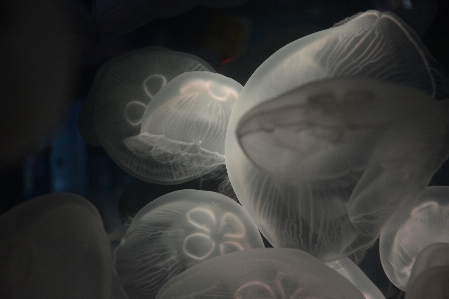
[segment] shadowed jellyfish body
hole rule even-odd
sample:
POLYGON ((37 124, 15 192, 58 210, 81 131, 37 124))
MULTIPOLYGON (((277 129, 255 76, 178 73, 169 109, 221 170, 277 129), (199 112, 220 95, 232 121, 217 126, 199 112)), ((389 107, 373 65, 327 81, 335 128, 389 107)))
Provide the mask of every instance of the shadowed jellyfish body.
POLYGON ((381 291, 377 287, 365 274, 357 265, 348 258, 343 258, 343 259, 327 263, 326 264, 333 269, 339 273, 347 279, 364 295, 365 299, 385 299, 385 298, 381 291))
POLYGON ((395 15, 369 11, 348 19, 333 28, 309 35, 285 46, 270 57, 253 73, 240 94, 230 119, 226 139, 226 164, 231 184, 240 202, 253 218, 262 233, 274 247, 299 248, 324 261, 336 260, 368 247, 378 236, 381 228, 398 205, 407 197, 412 200, 422 192, 432 176, 447 157, 447 122, 443 114, 448 109, 431 98, 444 93, 444 86, 439 86, 430 65, 432 60, 413 33, 395 15))
MULTIPOLYGON (((392 283, 402 290, 408 290, 407 284, 412 273, 412 268, 416 272, 415 277, 424 270, 419 270, 430 266, 431 265, 424 266, 428 262, 420 262, 415 270, 414 265, 418 255, 428 246, 437 243, 449 243, 449 187, 428 187, 417 202, 413 202, 395 213, 387 223, 383 229, 380 237, 380 254, 382 265, 386 274, 392 283)), ((428 251, 423 257, 423 261, 427 260, 431 262, 436 259, 429 259, 429 255, 435 257, 432 251, 428 251)), ((440 249, 437 247, 430 247, 429 249, 440 249)))
POLYGON ((128 165, 139 178, 163 184, 173 184, 185 182, 211 172, 221 165, 225 165, 224 154, 226 132, 230 115, 235 102, 242 88, 240 84, 233 80, 222 75, 209 72, 187 72, 175 78, 164 86, 147 106, 142 119, 140 134, 124 139, 125 146, 135 156, 128 161, 128 165))
POLYGON ((186 12, 192 9, 198 5, 215 8, 223 8, 237 6, 248 0, 135 0, 131 1, 123 0, 94 0, 92 4, 93 15, 100 31, 111 34, 120 35, 131 31, 138 28, 155 19, 166 18, 170 18, 186 12))
POLYGON ((420 299, 429 298, 438 299, 447 298, 449 291, 449 243, 436 243, 428 246, 419 253, 413 266, 411 275, 407 285, 406 299, 413 298, 420 299))
POLYGON ((108 239, 104 230, 101 218, 96 208, 84 198, 75 194, 55 193, 34 198, 15 207, 0 217, 0 283, 0 298, 87 298, 109 298, 111 284, 112 262, 108 239))
MULTIPOLYGON (((138 134, 140 130, 142 118, 147 105, 164 85, 177 76, 185 72, 196 71, 205 71, 214 70, 207 63, 195 56, 184 53, 154 48, 146 48, 124 54, 110 61, 101 68, 95 79, 85 104, 86 108, 84 120, 87 126, 86 132, 95 129, 97 138, 108 154, 121 168, 133 175, 144 180, 151 180, 152 176, 146 178, 136 164, 135 156, 124 146, 123 139, 138 134), (89 111, 89 106, 94 107, 94 111, 89 111), (88 123, 93 123, 95 127, 91 127, 88 123)), ((155 174, 161 171, 159 165, 153 165, 152 170, 155 174)), ((158 176, 154 175, 157 182, 158 176)))
POLYGON ((214 192, 194 190, 182 190, 170 193, 159 198, 148 204, 137 213, 121 243, 117 248, 115 265, 117 273, 123 284, 123 289, 129 299, 142 298, 154 298, 161 287, 171 278, 191 267, 208 259, 221 255, 253 248, 264 248, 263 242, 259 232, 249 216, 241 206, 228 197, 214 192))
POLYGON ((345 278, 321 262, 305 252, 294 249, 253 249, 222 256, 212 259, 191 268, 172 279, 158 293, 157 299, 173 298, 197 298, 250 299, 259 298, 280 299, 323 298, 330 299, 345 298, 360 299, 364 296, 345 278))

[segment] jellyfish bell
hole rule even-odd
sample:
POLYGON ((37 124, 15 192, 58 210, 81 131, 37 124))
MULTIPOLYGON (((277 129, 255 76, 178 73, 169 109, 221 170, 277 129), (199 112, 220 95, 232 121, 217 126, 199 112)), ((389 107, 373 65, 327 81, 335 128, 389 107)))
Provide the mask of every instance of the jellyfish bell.
POLYGON ((237 203, 228 197, 214 192, 194 190, 180 190, 162 196, 148 204, 140 210, 132 221, 126 234, 117 248, 115 264, 117 274, 123 284, 123 289, 129 299, 144 298, 154 298, 159 290, 165 282, 187 269, 214 257, 238 251, 264 247, 259 231, 245 210, 237 203))
POLYGON ((300 248, 324 261, 333 261, 369 247, 379 234, 382 226, 404 199, 418 197, 447 156, 447 119, 444 115, 444 105, 432 99, 441 99, 443 90, 431 66, 433 61, 415 34, 394 15, 369 11, 344 20, 332 28, 309 35, 287 45, 272 55, 253 73, 240 94, 230 119, 226 139, 226 165, 230 181, 239 200, 255 221, 262 233, 274 247, 300 248), (377 90, 376 85, 380 88, 391 88, 399 100, 388 96, 387 90, 377 90), (381 110, 385 103, 392 111, 381 110), (342 87, 331 80, 341 80, 342 87), (393 120, 395 115, 400 115, 401 119, 393 120), (411 95, 410 99, 405 98, 404 93, 411 95))
POLYGON ((162 89, 158 93, 148 105, 143 115, 140 134, 122 140, 127 149, 133 154, 128 163, 132 163, 136 169, 132 169, 134 175, 144 180, 166 184, 181 183, 198 177, 211 172, 224 163, 224 151, 227 126, 233 107, 242 88, 240 84, 227 77, 209 72, 188 72, 178 76, 172 80, 162 89))
POLYGON ((0 244, 0 298, 109 298, 111 284, 112 260, 108 241, 100 215, 95 207, 83 197, 73 194, 59 193, 40 196, 25 202, 4 213, 0 218, 0 236, 2 240, 0 244))
MULTIPOLYGON (((139 133, 146 106, 164 85, 177 76, 185 72, 204 71, 213 71, 212 67, 201 59, 190 54, 172 51, 159 48, 145 48, 130 52, 113 59, 102 67, 96 77, 85 103, 87 117, 82 119, 86 122, 84 132, 95 130, 95 135, 109 156, 121 167, 126 171, 135 174, 139 172, 138 165, 134 164, 133 155, 123 143, 124 139, 139 133)), ((156 165, 153 172, 161 171, 156 165)), ((80 117, 79 123, 83 123, 80 117)), ((142 179, 142 175, 136 175, 142 179)))
POLYGON ((157 295, 156 299, 173 298, 234 298, 238 299, 263 298, 277 299, 288 298, 327 298, 331 299, 344 298, 364 298, 360 291, 345 278, 323 263, 305 252, 295 249, 267 248, 262 249, 253 249, 231 253, 208 260, 189 269, 173 278, 165 284, 157 295))
MULTIPOLYGON (((379 246, 382 265, 387 276, 392 283, 402 290, 408 290, 408 282, 413 271, 418 272, 423 272, 419 268, 424 268, 422 264, 429 266, 434 262, 438 264, 440 260, 430 259, 428 257, 438 257, 438 249, 445 249, 438 246, 427 248, 429 246, 436 243, 449 243, 449 236, 447 229, 449 222, 449 187, 445 186, 436 186, 432 187, 427 187, 417 201, 411 201, 393 214, 382 230, 379 246), (422 255, 423 260, 418 264, 417 269, 412 270, 419 254, 425 249, 429 250, 422 255)), ((447 250, 442 252, 447 254, 447 250)))

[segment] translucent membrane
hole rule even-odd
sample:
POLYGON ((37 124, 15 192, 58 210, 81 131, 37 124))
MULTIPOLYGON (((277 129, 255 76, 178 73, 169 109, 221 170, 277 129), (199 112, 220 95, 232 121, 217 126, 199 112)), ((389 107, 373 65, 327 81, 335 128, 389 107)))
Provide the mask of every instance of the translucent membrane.
POLYGON ((263 242, 259 232, 246 211, 238 204, 226 196, 213 192, 194 190, 183 190, 173 192, 158 198, 141 209, 132 221, 126 234, 116 251, 116 259, 115 264, 117 273, 123 284, 123 289, 129 299, 144 298, 155 298, 158 291, 168 280, 189 268, 208 259, 221 255, 253 248, 264 248, 263 242))
POLYGON ((241 92, 230 119, 226 139, 226 165, 232 186, 240 202, 254 219, 262 233, 274 247, 285 247, 302 249, 325 261, 336 260, 368 247, 378 236, 383 225, 403 200, 413 200, 418 197, 447 156, 447 119, 444 106, 433 101, 431 96, 441 94, 429 56, 414 33, 395 16, 374 11, 369 11, 347 19, 330 29, 312 34, 289 44, 272 55, 255 71, 241 92))
POLYGON ((0 217, 0 279, 1 283, 0 292, 0 298, 84 298, 88 299, 109 298, 111 283, 112 264, 109 243, 99 214, 95 207, 83 197, 74 194, 56 193, 34 198, 15 207, 0 217))
POLYGON ((137 163, 141 160, 136 159, 135 155, 124 146, 123 139, 138 134, 145 108, 163 86, 175 77, 185 72, 194 71, 208 71, 213 69, 208 64, 199 58, 185 53, 171 51, 158 48, 146 48, 127 53, 112 60, 102 67, 96 77, 86 102, 87 106, 91 100, 95 103, 94 117, 93 121, 98 139, 110 157, 123 169, 133 175, 144 180, 158 179, 158 173, 165 171, 158 165, 151 166, 153 178, 146 168, 142 169, 137 163))
POLYGON ((188 72, 177 77, 168 83, 155 97, 148 105, 143 116, 140 134, 123 139, 125 147, 134 155, 130 168, 139 170, 139 177, 150 181, 154 181, 164 184, 174 184, 190 180, 213 171, 219 166, 225 164, 224 157, 225 137, 229 119, 233 107, 242 88, 240 84, 227 77, 209 72, 188 72))
MULTIPOLYGON (((405 205, 393 215, 382 230, 380 238, 380 253, 382 265, 390 281, 399 288, 404 290, 408 290, 407 284, 414 268, 415 261, 420 253, 428 246, 437 243, 449 243, 449 187, 428 187, 416 203, 412 201, 409 204, 405 205)), ((423 261, 423 265, 417 265, 416 273, 420 273, 426 264, 439 261, 437 260, 439 247, 430 247, 426 253, 422 255, 423 261)), ((426 266, 430 268, 430 264, 426 266)), ((443 250, 442 253, 447 252, 443 250)))
POLYGON ((236 298, 240 299, 265 298, 275 299, 292 298, 326 298, 331 299, 344 298, 361 299, 365 297, 348 280, 305 252, 293 249, 271 249, 253 249, 222 256, 212 259, 193 267, 170 280, 161 290, 158 294, 157 299, 173 298, 236 298))

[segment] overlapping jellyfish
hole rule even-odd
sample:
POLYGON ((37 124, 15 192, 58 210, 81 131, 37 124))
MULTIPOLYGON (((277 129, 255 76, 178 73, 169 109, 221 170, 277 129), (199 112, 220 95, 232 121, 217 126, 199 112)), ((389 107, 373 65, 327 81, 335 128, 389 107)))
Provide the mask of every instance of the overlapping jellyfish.
MULTIPOLYGON (((416 276, 430 266, 426 265, 427 261, 416 267, 422 270, 416 270, 414 265, 418 255, 426 248, 431 245, 437 243, 446 243, 449 247, 449 187, 428 187, 417 202, 412 202, 396 212, 387 223, 382 230, 380 238, 380 254, 382 265, 386 274, 392 283, 402 290, 408 290, 408 282, 414 270, 416 276)), ((423 260, 432 260, 427 257, 423 260)), ((438 261, 438 259, 434 258, 432 259, 438 261)))
POLYGON ((168 280, 189 268, 208 259, 221 255, 253 248, 264 248, 263 242, 259 232, 248 214, 240 205, 224 195, 212 192, 186 189, 167 194, 153 201, 140 210, 132 221, 126 234, 117 248, 115 264, 117 274, 123 284, 123 289, 129 299, 146 298, 155 298, 158 291, 168 280))
POLYGON ((157 299, 175 298, 225 298, 246 299, 261 298, 278 299, 323 298, 330 299, 345 298, 360 299, 364 298, 360 291, 341 275, 318 260, 305 252, 294 249, 272 249, 251 249, 214 258, 189 269, 170 280, 158 293, 157 299))
POLYGON ((92 4, 92 10, 94 18, 100 30, 105 33, 119 35, 129 32, 155 19, 164 18, 170 18, 188 11, 198 5, 215 8, 223 8, 237 6, 242 4, 248 0, 135 0, 131 1, 123 0, 95 0, 92 4))
POLYGON ((423 191, 432 176, 448 156, 448 128, 445 104, 433 100, 442 94, 433 66, 433 61, 413 32, 399 19, 392 14, 369 11, 345 20, 332 28, 302 38, 282 48, 263 63, 250 78, 241 93, 232 113, 226 137, 226 163, 230 181, 239 200, 255 221, 262 233, 274 247, 285 247, 302 249, 324 261, 336 260, 366 248, 377 238, 383 225, 404 200, 415 200, 423 191))
POLYGON ((112 260, 108 241, 100 215, 95 207, 83 197, 74 194, 60 193, 55 193, 37 197, 15 207, 0 217, 0 298, 68 298, 105 299, 110 297, 112 265, 112 260))

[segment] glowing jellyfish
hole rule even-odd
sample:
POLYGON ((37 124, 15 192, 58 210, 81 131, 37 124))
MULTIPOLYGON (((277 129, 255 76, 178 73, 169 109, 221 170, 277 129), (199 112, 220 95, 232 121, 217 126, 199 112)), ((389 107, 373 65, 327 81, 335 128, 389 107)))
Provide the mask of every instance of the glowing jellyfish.
POLYGON ((303 251, 292 249, 253 249, 241 252, 237 252, 211 259, 184 272, 169 281, 158 293, 157 299, 173 298, 221 298, 252 299, 256 298, 279 299, 322 298, 330 299, 345 298, 360 299, 365 297, 348 280, 318 260, 303 251))
POLYGON ((421 251, 429 245, 436 243, 449 243, 449 187, 428 187, 417 202, 413 202, 403 207, 394 214, 382 230, 380 241, 380 253, 382 265, 390 281, 402 290, 408 290, 407 284, 411 274, 416 258, 421 251))
POLYGON ((228 197, 214 192, 194 190, 182 190, 167 194, 146 205, 136 216, 132 221, 126 234, 121 243, 117 248, 115 265, 117 273, 123 284, 123 289, 129 299, 142 298, 154 298, 161 287, 171 278, 191 267, 208 259, 221 255, 253 248, 264 248, 263 242, 259 232, 246 211, 238 204, 228 197))
POLYGON ((233 80, 224 76, 209 72, 188 72, 177 77, 168 83, 154 98, 148 105, 143 116, 140 134, 124 139, 124 144, 133 157, 128 159, 127 163, 132 174, 144 180, 156 182, 163 184, 172 184, 184 182, 211 172, 221 165, 224 165, 225 143, 226 132, 232 109, 242 88, 240 84, 233 80))
MULTIPOLYGON (((134 155, 124 146, 123 139, 138 134, 145 109, 147 105, 164 85, 175 77, 185 72, 194 71, 208 71, 213 69, 198 57, 184 53, 152 48, 146 48, 127 53, 112 60, 102 67, 96 77, 86 102, 87 106, 91 100, 95 103, 94 108, 93 121, 86 118, 88 122, 94 123, 97 137, 107 153, 116 163, 126 171, 142 179, 146 179, 135 164, 134 155)), ((160 171, 156 165, 154 169, 155 174, 160 171)))
POLYGON ((431 97, 442 92, 429 66, 431 59, 411 32, 393 15, 370 11, 355 16, 330 29, 309 35, 285 46, 267 59, 253 74, 241 92, 230 119, 226 139, 226 164, 231 184, 240 202, 255 221, 261 232, 273 246, 301 249, 324 261, 336 260, 368 247, 377 237, 381 228, 402 200, 416 198, 424 189, 433 174, 447 157, 447 123, 444 105, 433 101, 431 97))
POLYGON ((75 194, 55 193, 34 198, 15 207, 0 217, 0 279, 1 283, 0 292, 0 298, 109 298, 111 283, 112 263, 109 244, 100 215, 94 206, 84 198, 75 194))
POLYGON ((348 258, 343 258, 343 259, 327 263, 326 264, 330 267, 335 270, 347 279, 364 295, 365 299, 386 299, 382 293, 357 265, 348 258))

